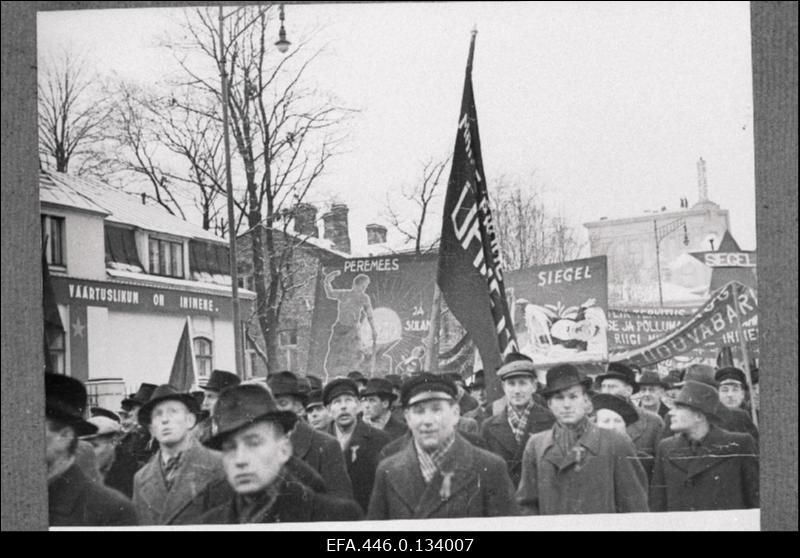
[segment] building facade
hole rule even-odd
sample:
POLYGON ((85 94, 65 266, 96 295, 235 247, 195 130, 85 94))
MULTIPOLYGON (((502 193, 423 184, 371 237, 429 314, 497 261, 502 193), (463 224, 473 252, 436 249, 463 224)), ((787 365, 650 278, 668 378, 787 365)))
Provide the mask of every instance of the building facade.
MULTIPOLYGON (((209 232, 170 214, 150 200, 118 191, 103 183, 56 172, 41 172, 40 177, 40 206, 44 252, 64 332, 48 342, 53 369, 92 384, 110 380, 123 383, 126 393, 134 392, 142 382, 162 384, 168 381, 180 338, 188 321, 195 358, 196 383, 202 384, 214 368, 235 370, 234 338, 227 243, 209 232)), ((255 293, 240 289, 243 313, 250 310, 255 293)))

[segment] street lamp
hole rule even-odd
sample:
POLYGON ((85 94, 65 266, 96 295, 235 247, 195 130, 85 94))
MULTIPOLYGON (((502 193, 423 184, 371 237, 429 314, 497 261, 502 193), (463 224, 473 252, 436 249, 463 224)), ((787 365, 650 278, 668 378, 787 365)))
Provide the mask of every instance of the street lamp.
MULTIPOLYGON (((229 118, 228 105, 229 101, 228 86, 228 79, 226 65, 226 51, 227 47, 224 42, 224 19, 238 12, 242 7, 225 16, 223 12, 223 7, 219 5, 219 31, 220 59, 219 66, 221 85, 223 132, 227 204, 229 245, 229 257, 232 292, 232 304, 234 331, 235 372, 239 377, 244 378, 242 334, 238 288, 237 248, 234 213, 233 191, 231 169, 231 159, 229 133, 229 118)), ((285 53, 288 49, 290 42, 286 40, 286 34, 283 23, 284 19, 284 11, 282 3, 280 9, 280 16, 281 26, 279 34, 279 39, 275 44, 281 53, 285 53)))
POLYGON ((681 217, 669 223, 663 225, 659 227, 656 220, 653 221, 654 231, 654 235, 656 246, 656 257, 658 280, 660 306, 663 306, 663 296, 660 263, 660 243, 664 238, 682 227, 684 234, 683 244, 688 247, 689 242, 687 229, 685 219, 681 217))

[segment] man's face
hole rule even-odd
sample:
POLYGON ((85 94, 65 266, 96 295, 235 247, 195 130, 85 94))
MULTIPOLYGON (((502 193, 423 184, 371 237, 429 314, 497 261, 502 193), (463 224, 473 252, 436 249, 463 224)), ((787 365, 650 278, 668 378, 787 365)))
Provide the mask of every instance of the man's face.
POLYGON ((732 381, 725 381, 719 387, 719 397, 720 401, 725 407, 733 409, 740 408, 744 401, 745 393, 743 386, 740 382, 732 381))
POLYGON ((601 387, 601 393, 616 395, 621 397, 630 398, 633 393, 633 387, 621 380, 613 378, 602 380, 601 387))
POLYGON ((385 400, 376 395, 371 395, 362 397, 361 402, 364 413, 369 419, 376 420, 384 416, 389 410, 390 405, 388 400, 385 400))
POLYGON ((47 419, 45 427, 46 449, 46 462, 48 466, 52 465, 57 459, 68 457, 68 449, 75 434, 71 427, 61 427, 52 420, 47 419))
POLYGON ((609 409, 598 409, 595 414, 597 427, 615 431, 619 433, 626 434, 626 426, 623 418, 617 413, 609 409))
POLYGON ((330 413, 332 418, 339 427, 348 428, 356 422, 360 404, 359 399, 350 393, 337 396, 330 402, 329 407, 330 413))
POLYGON ((308 423, 314 428, 318 430, 326 430, 331 422, 331 417, 327 408, 323 405, 317 405, 308 409, 307 410, 307 415, 308 423))
POLYGON ((517 376, 503 380, 503 389, 506 397, 510 404, 516 408, 520 408, 528 405, 531 401, 536 388, 535 380, 530 376, 517 376))
POLYGON ((141 406, 134 406, 129 410, 122 409, 119 411, 120 421, 123 432, 127 433, 136 429, 138 425, 138 412, 141 406))
POLYGON ((548 402, 548 406, 555 416, 558 422, 564 425, 578 424, 585 416, 588 408, 587 399, 583 386, 577 385, 560 391, 551 396, 548 402))
POLYGON ((210 413, 213 409, 214 405, 218 399, 219 393, 214 391, 208 390, 204 390, 204 397, 202 406, 202 410, 207 411, 210 413))
POLYGON ((184 403, 174 400, 167 400, 156 405, 151 412, 150 433, 159 443, 168 447, 181 443, 186 437, 190 429, 194 427, 196 422, 196 416, 190 412, 184 403))
POLYGON ((481 406, 486 405, 486 392, 485 388, 472 388, 470 391, 471 396, 477 400, 481 406))
POLYGON ((444 442, 454 434, 459 418, 459 407, 457 403, 447 400, 430 400, 417 403, 405 410, 406 422, 417 444, 426 451, 431 452, 441 447, 444 442))
POLYGON ((691 408, 681 404, 677 404, 669 411, 670 421, 670 427, 673 432, 681 433, 689 431, 698 425, 702 419, 702 414, 699 413, 691 408))
POLYGON ((280 395, 275 398, 276 404, 279 409, 283 411, 290 411, 294 412, 300 416, 304 415, 304 408, 300 400, 290 395, 280 395))
POLYGON ((656 385, 642 385, 640 389, 639 393, 642 404, 649 407, 653 407, 659 404, 664 393, 663 387, 656 385))
POLYGON ((117 442, 117 437, 113 434, 100 436, 89 439, 89 441, 93 447, 97 463, 98 469, 103 472, 111 463, 114 457, 114 453, 117 442))
POLYGON ((223 466, 229 483, 237 494, 252 494, 267 488, 275 482, 282 468, 292 455, 292 448, 288 437, 282 431, 280 427, 269 422, 258 422, 228 436, 221 446, 223 466))

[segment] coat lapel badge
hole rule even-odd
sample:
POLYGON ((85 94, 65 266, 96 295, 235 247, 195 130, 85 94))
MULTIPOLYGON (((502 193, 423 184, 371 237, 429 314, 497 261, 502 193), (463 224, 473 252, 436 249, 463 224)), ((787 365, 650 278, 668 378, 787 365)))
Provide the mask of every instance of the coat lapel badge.
POLYGON ((351 462, 355 462, 357 458, 357 453, 360 446, 358 445, 354 445, 350 447, 351 455, 351 462))

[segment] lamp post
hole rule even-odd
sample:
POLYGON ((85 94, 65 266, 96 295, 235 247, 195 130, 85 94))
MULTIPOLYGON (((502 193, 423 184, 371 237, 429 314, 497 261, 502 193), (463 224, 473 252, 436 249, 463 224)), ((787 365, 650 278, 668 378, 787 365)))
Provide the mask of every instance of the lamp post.
MULTIPOLYGON (((237 246, 234 213, 233 190, 231 170, 231 158, 229 134, 229 114, 228 110, 229 96, 228 89, 229 85, 226 64, 226 53, 227 47, 224 41, 224 19, 238 12, 241 7, 227 15, 223 15, 223 7, 219 5, 219 35, 220 55, 219 68, 221 84, 223 135, 227 204, 229 245, 229 260, 230 266, 232 306, 234 331, 235 372, 239 377, 244 378, 242 331, 241 317, 238 288, 237 246)), ((279 35, 279 39, 275 44, 281 53, 285 53, 291 44, 286 38, 286 33, 284 27, 284 6, 280 3, 280 17, 281 25, 279 35)))
POLYGON ((656 258, 659 293, 659 300, 660 306, 663 306, 663 295, 660 264, 660 243, 665 237, 682 227, 684 234, 683 244, 688 246, 689 242, 687 229, 685 219, 681 217, 659 227, 656 220, 653 221, 655 243, 656 247, 656 258))

